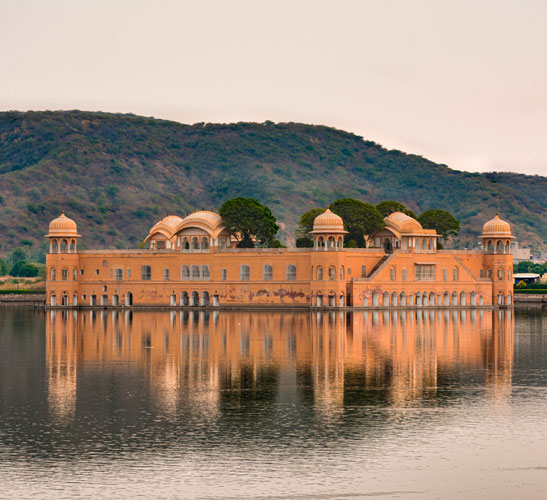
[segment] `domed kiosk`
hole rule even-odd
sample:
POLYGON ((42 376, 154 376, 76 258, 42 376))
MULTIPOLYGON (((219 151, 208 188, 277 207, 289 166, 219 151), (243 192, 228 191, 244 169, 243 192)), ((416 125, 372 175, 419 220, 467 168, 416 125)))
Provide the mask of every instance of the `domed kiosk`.
POLYGON ((510 224, 502 219, 496 213, 495 217, 484 224, 482 234, 481 236, 483 252, 491 254, 505 254, 510 253, 511 240, 516 238, 512 234, 510 224))
POLYGON ((45 236, 49 238, 49 253, 75 253, 77 250, 77 239, 82 236, 78 234, 77 225, 75 221, 65 216, 63 211, 60 216, 50 222, 48 234, 45 236))
POLYGON ((168 215, 154 225, 151 229, 148 235, 144 241, 149 243, 149 247, 152 249, 168 249, 172 248, 174 234, 178 226, 182 223, 183 219, 181 217, 174 215, 168 215))
POLYGON ((312 234, 314 238, 314 250, 337 250, 343 248, 344 235, 348 233, 348 232, 344 230, 344 226, 342 218, 328 209, 326 211, 315 218, 314 221, 313 229, 310 234, 312 234))
POLYGON ((372 248, 383 248, 385 253, 391 253, 395 250, 399 249, 416 253, 435 253, 437 250, 437 242, 438 236, 435 230, 428 229, 424 229, 420 223, 415 219, 402 212, 393 212, 384 219, 385 224, 384 227, 372 233, 368 239, 368 246, 372 248))

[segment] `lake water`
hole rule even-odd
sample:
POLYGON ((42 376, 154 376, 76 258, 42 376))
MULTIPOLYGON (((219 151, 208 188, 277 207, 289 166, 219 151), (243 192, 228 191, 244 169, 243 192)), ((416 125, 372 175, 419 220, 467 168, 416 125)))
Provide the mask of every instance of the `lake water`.
POLYGON ((547 497, 547 332, 546 311, 434 311, 326 313, 294 312, 47 312, 18 308, 4 308, 0 310, 0 498, 117 498, 294 499, 423 498, 543 499, 547 497))

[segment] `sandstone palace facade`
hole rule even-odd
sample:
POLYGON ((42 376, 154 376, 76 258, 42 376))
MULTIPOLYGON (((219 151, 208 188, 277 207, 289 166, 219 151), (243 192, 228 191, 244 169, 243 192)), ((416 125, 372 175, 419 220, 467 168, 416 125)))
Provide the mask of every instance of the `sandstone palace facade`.
POLYGON ((63 214, 49 223, 46 290, 48 307, 107 307, 111 308, 148 307, 184 308, 189 307, 291 307, 312 308, 455 307, 498 307, 512 304, 512 256, 510 251, 512 236, 509 224, 496 217, 484 224, 480 250, 441 250, 437 248, 438 236, 434 230, 424 230, 418 221, 400 212, 393 213, 385 219, 385 227, 367 238, 367 248, 353 249, 343 247, 344 227, 342 219, 328 209, 315 219, 313 231, 314 248, 236 248, 237 240, 223 224, 219 215, 209 211, 198 211, 184 218, 169 215, 153 226, 145 240, 147 248, 122 250, 78 250, 79 236, 76 223, 63 214))

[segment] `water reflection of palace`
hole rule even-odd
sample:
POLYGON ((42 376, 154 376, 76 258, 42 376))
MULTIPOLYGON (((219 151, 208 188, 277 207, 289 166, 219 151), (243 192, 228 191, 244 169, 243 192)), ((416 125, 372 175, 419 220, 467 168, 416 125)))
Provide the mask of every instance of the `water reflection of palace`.
POLYGON ((49 410, 60 419, 70 419, 74 413, 78 392, 78 376, 82 368, 89 366, 101 369, 111 366, 139 372, 148 380, 158 403, 166 413, 175 413, 181 403, 212 418, 219 412, 223 392, 249 388, 260 390, 265 383, 273 385, 275 397, 283 399, 284 391, 311 390, 317 411, 328 416, 342 410, 347 392, 383 389, 388 403, 399 405, 433 395, 455 377, 474 377, 474 381, 490 387, 497 398, 503 396, 510 387, 513 350, 513 326, 512 311, 458 310, 434 310, 335 312, 261 312, 177 311, 166 312, 124 311, 48 311, 46 323, 46 358, 49 375, 49 410))

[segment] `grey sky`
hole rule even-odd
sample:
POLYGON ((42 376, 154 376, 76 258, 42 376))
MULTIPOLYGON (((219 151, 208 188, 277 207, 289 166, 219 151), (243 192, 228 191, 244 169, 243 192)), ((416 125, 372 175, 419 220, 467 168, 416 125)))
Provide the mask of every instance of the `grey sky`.
POLYGON ((328 125, 350 131, 390 147, 418 154, 459 169, 475 171, 506 170, 547 175, 547 1, 413 0, 388 1, 256 0, 145 1, 141 0, 0 0, 0 109, 78 109, 133 113, 185 122, 294 121, 328 125))

